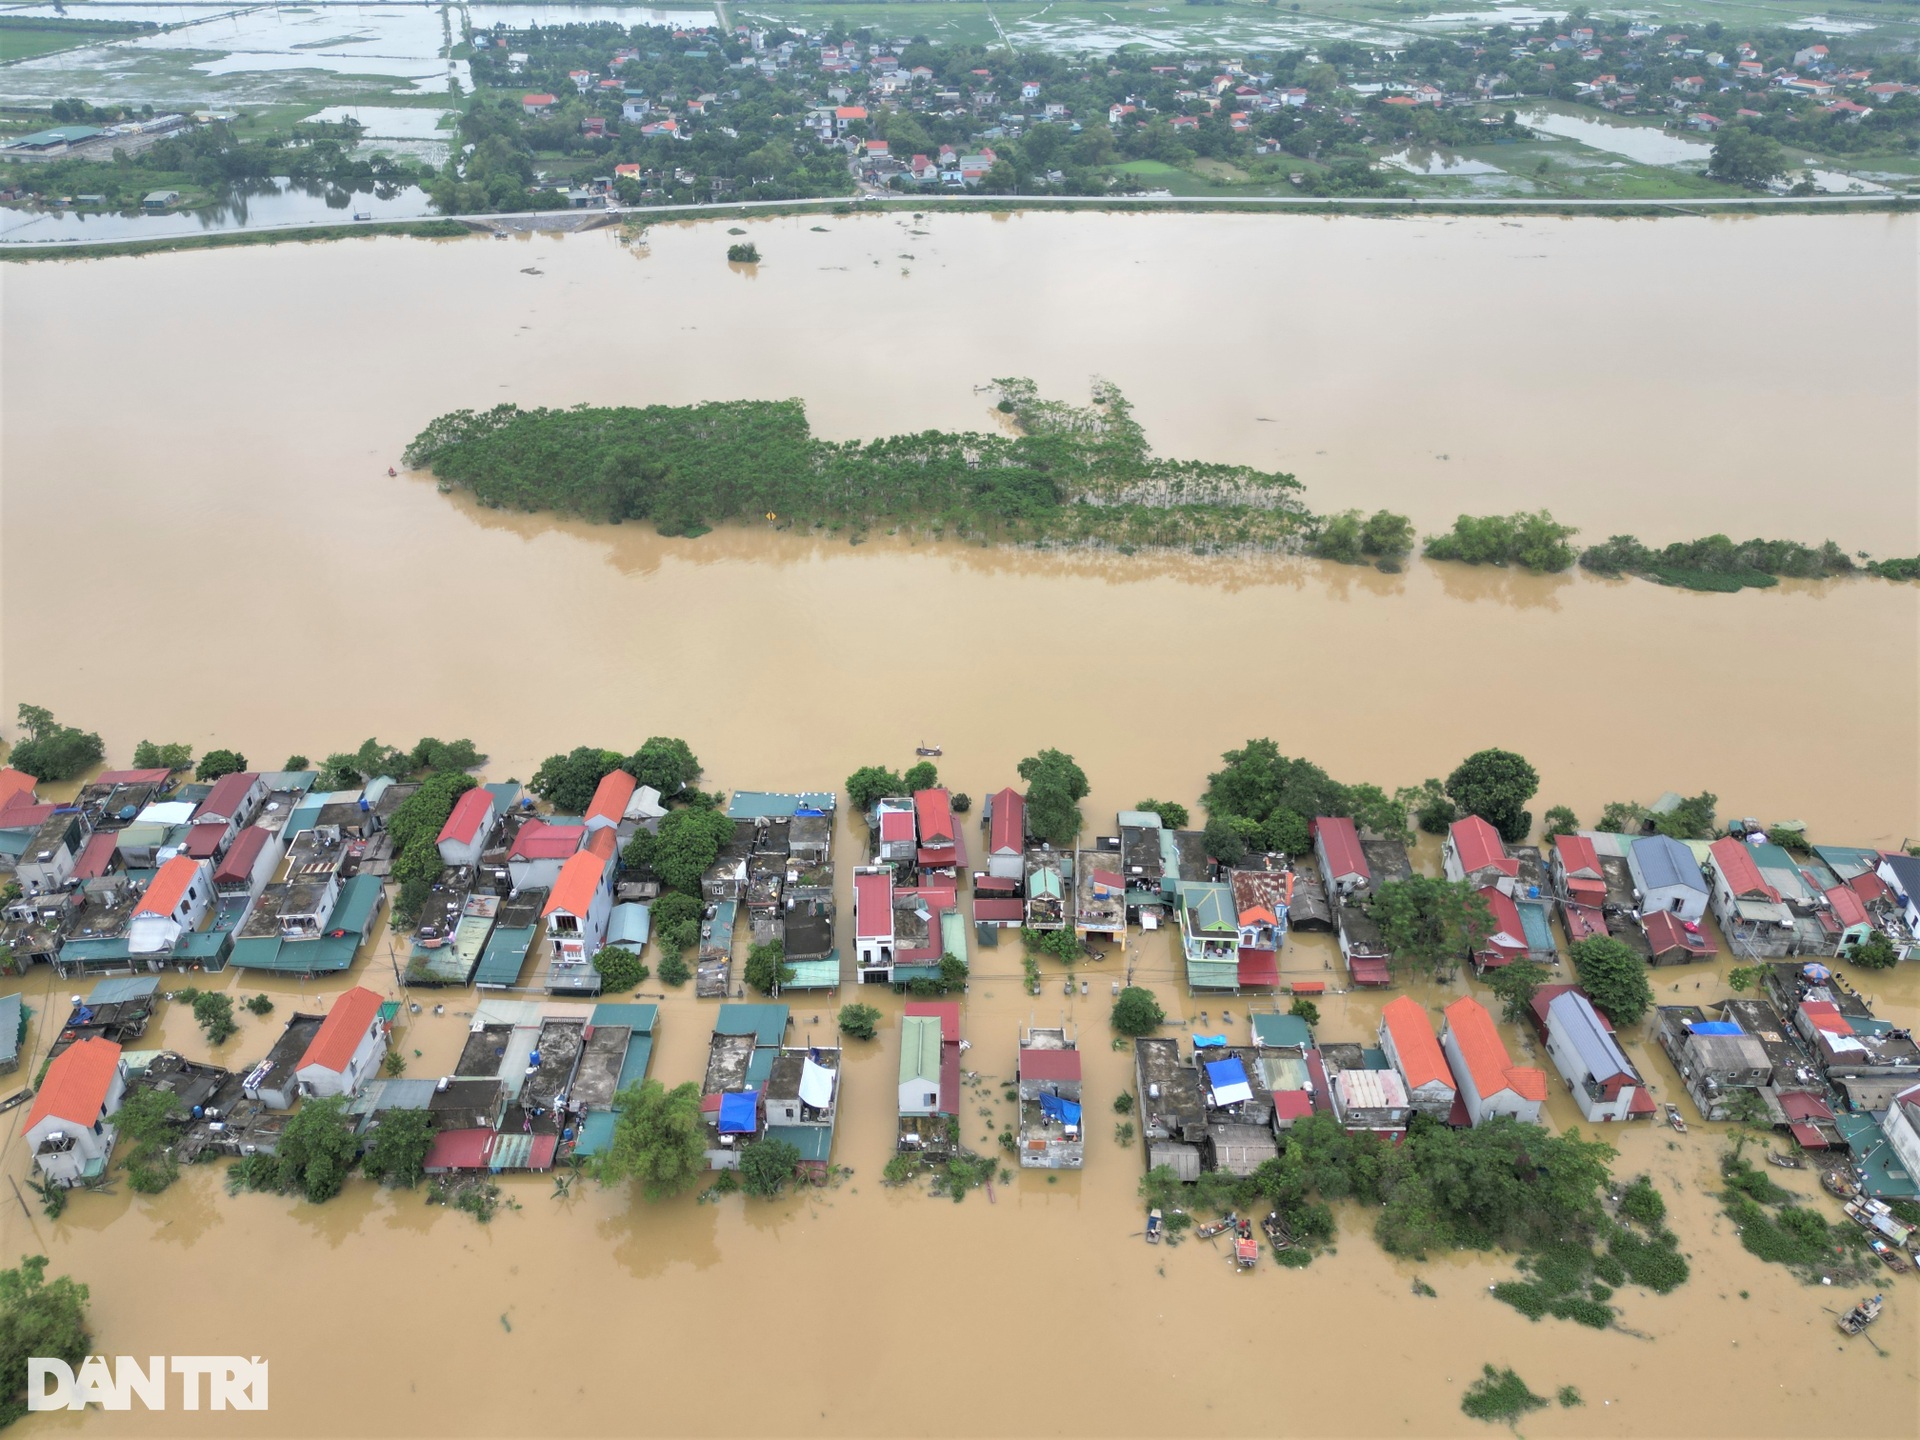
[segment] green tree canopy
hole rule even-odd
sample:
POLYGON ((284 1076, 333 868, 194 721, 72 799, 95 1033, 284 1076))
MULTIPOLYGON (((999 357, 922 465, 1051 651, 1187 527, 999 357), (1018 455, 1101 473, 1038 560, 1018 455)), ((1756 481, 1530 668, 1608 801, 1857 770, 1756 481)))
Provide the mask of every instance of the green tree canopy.
POLYGON ((323 1203, 339 1193, 357 1158, 358 1146, 344 1096, 305 1100, 287 1123, 272 1158, 279 1191, 301 1193, 310 1203, 323 1203))
POLYGON ((775 1139, 762 1139, 743 1147, 740 1154, 740 1169, 741 1185, 747 1194, 769 1198, 777 1196, 787 1183, 793 1179, 801 1159, 799 1149, 787 1141, 775 1139))
POLYGON ((1593 936, 1574 943, 1569 950, 1579 982, 1597 1008, 1604 1012, 1617 1028, 1638 1023, 1652 1005, 1653 995, 1647 972, 1647 962, 1624 943, 1610 936, 1593 936))
POLYGON ((876 1037, 879 1020, 883 1017, 878 1008, 862 1003, 851 1003, 841 1007, 838 1016, 838 1026, 840 1031, 857 1039, 871 1040, 876 1037))
POLYGON ((1078 802, 1090 792, 1086 775, 1070 755, 1050 747, 1019 762, 1018 774, 1029 783, 1026 798, 1028 828, 1034 836, 1056 847, 1070 846, 1078 836, 1082 823, 1078 802))
POLYGON ((418 1185, 424 1175, 424 1162, 436 1132, 431 1115, 425 1110, 390 1109, 382 1113, 373 1130, 373 1141, 363 1160, 363 1170, 369 1178, 393 1187, 411 1189, 418 1185))
POLYGON ((1250 739, 1242 748, 1223 753, 1223 768, 1209 775, 1208 788, 1201 801, 1210 815, 1221 813, 1264 821, 1281 809, 1304 821, 1320 815, 1349 815, 1348 789, 1310 761, 1283 756, 1274 740, 1250 739))
POLYGON ((1875 929, 1862 941, 1850 947, 1845 953, 1845 958, 1851 963, 1869 969, 1890 969, 1898 962, 1898 952, 1886 934, 1875 929))
POLYGON ((647 979, 650 972, 640 956, 622 947, 608 945, 599 949, 592 958, 592 966, 601 979, 602 994, 620 994, 630 992, 647 979))
POLYGON ((1467 883, 1416 875, 1407 880, 1382 882, 1369 902, 1369 911, 1396 963, 1403 961, 1429 974, 1445 971, 1480 947, 1492 930, 1493 922, 1487 902, 1467 883))
MULTIPOLYGON (((1244 821, 1244 817, 1235 817, 1216 814, 1211 815, 1203 832, 1203 842, 1208 856, 1220 864, 1231 867, 1240 863, 1247 851, 1247 843, 1235 821, 1244 821)), ((1262 829, 1257 823, 1248 821, 1256 834, 1262 829)))
POLYGON ((1165 1015, 1153 992, 1143 987, 1130 986, 1123 989, 1113 1003, 1110 1021, 1112 1028, 1124 1035, 1139 1036, 1149 1034, 1164 1022, 1165 1015))
POLYGON ((29 1359, 35 1357, 59 1358, 76 1368, 91 1350, 92 1337, 87 1327, 88 1287, 65 1276, 46 1281, 47 1257, 23 1256, 18 1267, 0 1271, 0 1428, 25 1415, 29 1359))
POLYGON ((701 877, 714 863, 721 849, 733 839, 734 824, 719 810, 697 806, 673 810, 660 821, 653 857, 653 870, 665 886, 690 896, 699 895, 701 877))
POLYGON ((1489 987, 1501 1001, 1503 1018, 1510 1023, 1522 1023, 1532 1020, 1532 1001, 1540 986, 1548 981, 1549 973, 1545 967, 1523 957, 1490 971, 1487 977, 1489 987))
POLYGON ((230 749, 212 749, 203 755, 195 772, 197 780, 206 781, 216 780, 226 775, 245 772, 249 765, 243 753, 230 749))
POLYGON ((529 782, 529 789, 561 814, 580 815, 590 803, 600 781, 613 770, 620 767, 622 758, 618 752, 581 745, 570 752, 550 756, 542 762, 529 782))
POLYGON ((612 1102, 616 1114, 613 1138, 597 1162, 595 1174, 603 1185, 630 1179, 638 1182, 649 1200, 667 1199, 691 1186, 705 1169, 706 1132, 700 1108, 700 1088, 690 1081, 669 1091, 657 1079, 648 1079, 619 1091, 612 1102))
POLYGON ((8 761, 9 765, 40 780, 57 782, 74 779, 104 759, 104 745, 99 735, 59 723, 47 709, 23 703, 17 709, 20 736, 15 739, 8 761))
POLYGON ((907 769, 902 778, 906 794, 910 794, 937 787, 939 783, 938 768, 932 760, 921 760, 907 769))
POLYGON ((1707 169, 1710 178, 1756 191, 1764 190, 1774 181, 1786 175, 1785 156, 1779 142, 1740 123, 1721 129, 1712 150, 1707 169))
POLYGON ((864 813, 870 811, 880 798, 908 794, 906 780, 902 775, 883 766, 873 765, 860 768, 847 777, 846 786, 853 806, 864 813))
POLYGON ((1480 816, 1494 826, 1508 843, 1524 842, 1530 830, 1532 817, 1525 807, 1539 787, 1539 776, 1529 762, 1515 753, 1491 747, 1468 756, 1449 776, 1446 783, 1447 794, 1465 813, 1480 816))
POLYGON ((751 945, 743 971, 745 983, 763 995, 772 995, 777 987, 791 981, 796 973, 793 967, 785 962, 783 945, 778 940, 751 945))
POLYGON ((1543 818, 1543 836, 1549 842, 1560 836, 1575 834, 1580 828, 1577 816, 1571 808, 1564 806, 1555 806, 1548 809, 1543 818))
POLYGON ((1656 833, 1680 840, 1713 840, 1718 834, 1716 815, 1717 796, 1709 791, 1684 799, 1676 807, 1652 817, 1656 833))
POLYGON ((685 741, 677 738, 655 736, 648 739, 624 766, 640 785, 652 786, 666 800, 675 799, 703 774, 700 763, 685 741))
POLYGON ((157 744, 148 740, 143 739, 135 745, 132 761, 134 768, 180 770, 192 764, 192 747, 183 743, 157 744))

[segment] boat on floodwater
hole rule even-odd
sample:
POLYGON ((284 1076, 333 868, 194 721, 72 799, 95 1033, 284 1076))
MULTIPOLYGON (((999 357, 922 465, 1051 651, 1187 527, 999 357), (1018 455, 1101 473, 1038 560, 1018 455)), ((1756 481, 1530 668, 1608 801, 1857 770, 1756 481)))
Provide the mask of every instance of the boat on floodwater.
POLYGON ((1683 1134, 1687 1133, 1688 1127, 1674 1103, 1667 1103, 1665 1107, 1665 1115, 1667 1122, 1673 1130, 1683 1134))
POLYGON ((1837 1325, 1843 1334, 1851 1336, 1860 1334, 1879 1318, 1883 1307, 1883 1297, 1877 1294, 1864 1300, 1837 1319, 1837 1325))

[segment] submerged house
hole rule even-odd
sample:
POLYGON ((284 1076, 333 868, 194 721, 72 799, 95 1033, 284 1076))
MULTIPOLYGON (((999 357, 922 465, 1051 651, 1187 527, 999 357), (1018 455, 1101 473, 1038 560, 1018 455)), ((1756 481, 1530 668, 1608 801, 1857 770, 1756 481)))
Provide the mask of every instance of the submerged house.
POLYGON ((908 1001, 904 1009, 901 1030, 902 1044, 899 1070, 897 1150, 937 1159, 951 1153, 957 1140, 960 1096, 960 1007, 957 1001, 908 1001))
POLYGON ((196 929, 215 897, 209 862, 178 854, 161 866, 134 908, 128 926, 127 936, 129 953, 142 956, 171 954, 183 936, 196 929))
POLYGON ((988 874, 1017 881, 1023 877, 1027 840, 1024 795, 1009 787, 988 797, 983 807, 982 826, 986 833, 986 865, 988 874))
POLYGON ((296 1066, 295 1077, 301 1096, 311 1098, 356 1095, 367 1080, 374 1077, 386 1052, 388 1026, 381 1013, 384 1002, 377 993, 359 985, 342 994, 328 1013, 296 1066))
POLYGON ((1081 1169, 1084 1163, 1081 1056, 1074 1039, 1064 1026, 1050 1029, 1030 1027, 1021 1036, 1017 1075, 1020 1115, 1018 1153, 1022 1168, 1081 1169))
POLYGON ((1231 885, 1217 882, 1180 882, 1177 892, 1178 918, 1188 986, 1193 991, 1239 992, 1239 944, 1241 933, 1231 885))
POLYGON ((1447 880, 1470 883, 1477 891, 1492 887, 1509 896, 1513 894, 1519 867, 1518 860, 1508 854, 1498 831, 1482 817, 1469 815, 1451 824, 1442 847, 1443 870, 1447 880))
POLYGON ((857 868, 854 875, 854 908, 857 979, 860 984, 890 983, 895 959, 895 939, 892 871, 888 866, 857 868))
POLYGON ((443 866, 477 866, 490 841, 497 820, 494 796, 484 787, 476 786, 459 796, 436 838, 443 866))
POLYGON ((1231 889, 1239 931, 1237 960, 1239 988, 1273 988, 1279 985, 1279 954, 1287 929, 1295 877, 1292 871, 1279 866, 1258 869, 1250 865, 1230 871, 1227 883, 1231 889))
POLYGON ((1795 933, 1794 914, 1775 887, 1765 881, 1746 845, 1739 838, 1723 837, 1709 846, 1713 872, 1711 899, 1713 911, 1736 954, 1748 958, 1784 958, 1792 953, 1795 933))
POLYGON ((1652 1116, 1655 1109, 1653 1098, 1617 1041, 1612 1027, 1579 988, 1566 985, 1540 1005, 1536 995, 1536 1009, 1544 1014, 1545 1049, 1566 1083, 1583 1117, 1590 1122, 1622 1121, 1652 1116))
POLYGON ((1709 898, 1708 888, 1691 849, 1682 842, 1661 834, 1634 838, 1626 858, 1643 919, 1655 911, 1669 913, 1684 921, 1698 921, 1705 913, 1709 898))
POLYGON ((768 1069, 762 1103, 765 1139, 791 1144, 799 1154, 798 1170, 817 1181, 824 1178, 830 1163, 841 1073, 841 1048, 835 1044, 780 1048, 768 1069))
POLYGON ((1379 1046, 1403 1081, 1411 1108, 1438 1121, 1448 1120, 1459 1092, 1424 1007, 1407 996, 1398 996, 1383 1007, 1379 1033, 1379 1046))
POLYGON ((789 1010, 785 1004, 724 1003, 718 1007, 703 1080, 701 1105, 707 1132, 706 1158, 710 1169, 737 1169, 741 1147, 761 1137, 767 1123, 762 1097, 782 1050, 782 1042, 789 1023, 789 1010))
POLYGON ((549 953, 549 989, 563 989, 597 993, 601 985, 590 961, 603 942, 613 907, 612 862, 591 849, 582 849, 569 858, 562 867, 544 907, 549 953))
POLYGON ((1166 1037, 1144 1037, 1135 1040, 1136 1082, 1147 1170, 1170 1166, 1180 1181, 1196 1181, 1202 1170, 1202 1148, 1206 1141, 1208 1116, 1198 1070, 1180 1059, 1180 1041, 1166 1037))
POLYGON ((1446 1026, 1441 1035, 1441 1047, 1449 1062, 1464 1105, 1466 1122, 1476 1127, 1502 1114, 1529 1123, 1537 1122, 1546 1096, 1545 1074, 1539 1068, 1514 1065, 1489 1012, 1472 996, 1464 996, 1445 1007, 1446 1026))
POLYGON ((107 1168, 117 1133, 110 1117, 118 1110, 127 1085, 121 1046, 103 1038, 89 1038, 68 1048, 50 1062, 27 1117, 24 1132, 27 1149, 47 1183, 67 1188, 102 1175, 107 1168))

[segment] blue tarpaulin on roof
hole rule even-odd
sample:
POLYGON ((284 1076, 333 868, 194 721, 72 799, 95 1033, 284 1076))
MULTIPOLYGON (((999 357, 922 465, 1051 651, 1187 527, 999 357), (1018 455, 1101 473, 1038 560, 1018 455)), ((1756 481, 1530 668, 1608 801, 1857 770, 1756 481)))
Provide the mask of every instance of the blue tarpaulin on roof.
POLYGON ((1242 1061, 1237 1056, 1225 1060, 1207 1063, 1206 1067, 1211 1085, 1217 1091, 1227 1086, 1238 1084, 1243 1085, 1248 1084, 1248 1078, 1242 1061))
POLYGON ((1193 1037, 1193 1044, 1196 1051, 1203 1048, 1214 1047, 1224 1047, 1228 1043, 1226 1034, 1211 1036, 1203 1036, 1197 1035, 1193 1037))
POLYGON ((1730 1021, 1708 1021, 1695 1023, 1691 1029, 1691 1034, 1704 1035, 1738 1036, 1744 1033, 1737 1023, 1730 1021))
POLYGON ((757 1131, 757 1091, 725 1093, 721 1097, 718 1128, 721 1134, 747 1134, 757 1131))
POLYGON ((1043 1114, 1047 1119, 1068 1125, 1078 1126, 1081 1122, 1081 1105, 1044 1092, 1038 1097, 1043 1114))

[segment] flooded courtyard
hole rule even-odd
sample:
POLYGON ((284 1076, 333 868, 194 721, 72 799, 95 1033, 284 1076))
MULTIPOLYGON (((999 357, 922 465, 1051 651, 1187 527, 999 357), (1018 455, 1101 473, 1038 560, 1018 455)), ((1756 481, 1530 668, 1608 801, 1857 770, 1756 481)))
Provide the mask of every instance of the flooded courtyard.
MULTIPOLYGON (((1920 834, 1920 590, 1865 579, 1720 595, 1414 562, 1402 576, 1285 558, 1041 553, 732 526, 695 540, 477 509, 389 466, 426 421, 454 407, 803 397, 819 434, 844 437, 991 424, 982 384, 1014 374, 1075 400, 1096 373, 1119 383, 1160 453, 1295 471, 1316 511, 1391 505, 1433 530, 1459 513, 1547 507, 1592 538, 1629 530, 1652 542, 1721 530, 1912 554, 1918 548, 1914 219, 1903 217, 1634 222, 973 216, 755 221, 758 272, 729 270, 722 225, 430 244, 386 239, 0 268, 0 716, 26 700, 103 735, 117 764, 141 738, 239 747, 259 766, 382 740, 472 736, 492 778, 525 777, 553 750, 684 735, 716 788, 812 789, 939 742, 943 781, 978 797, 1012 781, 1019 757, 1057 745, 1087 769, 1090 832, 1147 794, 1194 804, 1222 750, 1262 734, 1347 781, 1412 784, 1493 743, 1526 753, 1544 778, 1534 810, 1712 789, 1723 813, 1803 818, 1816 838, 1888 847, 1920 834), (1795 366, 1725 323, 1730 296, 1812 294, 1849 321, 1849 366, 1795 366)), ((1208 1244, 1142 1245, 1139 1147, 1117 1144, 1106 1107, 1131 1084, 1131 1051, 1109 1049, 1110 984, 1130 965, 1184 1030, 1247 1036, 1246 1002, 1189 1000, 1167 936, 1134 934, 1128 951, 1025 994, 1017 944, 974 951, 966 1064, 993 1082, 963 1117, 969 1143, 990 1151, 1022 1024, 1076 1023, 1087 1063, 1088 1160, 1082 1175, 1027 1174, 956 1204, 878 1182, 893 1139, 899 1000, 863 992, 794 1001, 795 1037, 827 1038, 839 1002, 880 1004, 880 1038, 848 1044, 835 1158, 852 1176, 792 1199, 648 1204, 626 1191, 519 1178, 491 1225, 357 1182, 328 1206, 223 1192, 218 1167, 191 1172, 164 1197, 80 1196, 56 1222, 0 1194, 0 1254, 42 1253, 92 1287, 96 1346, 108 1354, 261 1354, 273 1365, 269 1413, 33 1416, 22 1434, 1070 1434, 1485 1434, 1457 1402, 1487 1361, 1587 1401, 1530 1417, 1528 1435, 1911 1435, 1920 1397, 1916 1306, 1894 1280, 1876 1349, 1834 1335, 1839 1296, 1748 1255, 1714 1199, 1722 1127, 1617 1130, 1616 1175, 1655 1177, 1694 1277, 1668 1299, 1624 1290, 1620 1331, 1530 1321, 1486 1293, 1512 1266, 1478 1255, 1392 1261, 1349 1207, 1336 1255, 1240 1278, 1208 1244)), ((318 985, 231 973, 212 982, 277 1001, 218 1051, 225 1065, 259 1058, 285 1016, 359 982, 401 999, 383 934, 344 976, 318 985)), ((460 1050, 473 992, 420 993, 395 1042, 415 1077, 445 1074, 460 1050)), ((662 998, 651 1075, 697 1081, 714 1010, 682 990, 662 998)), ((1326 1039, 1371 1037, 1383 996, 1332 993, 1321 1004, 1326 1039)), ((1920 1020, 1920 966, 1857 981, 1896 1024, 1920 1020)), ((1344 982, 1329 941, 1299 937, 1282 956, 1286 976, 1344 982)), ((1724 965, 1657 975, 1661 1002, 1720 998, 1724 965)), ((185 1006, 169 1005, 140 1043, 208 1054, 185 1006)), ((1663 1099, 1681 1086, 1642 1026, 1624 1046, 1663 1099)), ((41 972, 8 981, 43 1018, 74 988, 41 972)), ((0 1117, 7 1173, 23 1174, 18 1110, 0 1117)), ((848 817, 836 840, 844 891, 861 837, 848 817)), ((1458 990, 1409 987, 1429 1007, 1458 990)), ((1578 1118, 1556 1085, 1553 1122, 1578 1118)))

